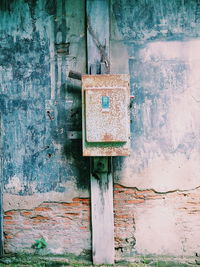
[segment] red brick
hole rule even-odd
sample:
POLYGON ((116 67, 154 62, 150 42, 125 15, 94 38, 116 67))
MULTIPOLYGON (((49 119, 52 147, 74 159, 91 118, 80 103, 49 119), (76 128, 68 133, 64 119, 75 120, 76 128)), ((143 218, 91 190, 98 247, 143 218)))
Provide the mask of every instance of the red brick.
POLYGON ((9 224, 6 225, 4 221, 4 227, 3 225, 4 230, 9 229, 13 229, 14 228, 13 225, 9 224))
MULTIPOLYGON (((114 223, 114 224, 116 228, 118 227, 120 228, 121 227, 126 227, 126 228, 130 227, 130 222, 126 221, 128 222, 122 221, 121 220, 114 223)), ((118 229, 115 229, 115 231, 116 230, 118 229)))
POLYGON ((4 215, 14 215, 18 212, 14 211, 8 211, 4 212, 4 215))
POLYGON ((135 204, 144 203, 145 200, 143 199, 135 199, 131 200, 125 200, 125 203, 131 204, 135 204))
POLYGON ((61 203, 61 205, 66 206, 70 206, 68 207, 73 206, 80 206, 80 203, 78 202, 72 202, 68 203, 61 203))
POLYGON ((65 213, 65 215, 80 216, 79 215, 81 214, 79 213, 72 213, 68 212, 70 213, 65 213))
POLYGON ((115 195, 114 198, 116 200, 124 199, 123 200, 128 198, 131 197, 126 195, 122 193, 117 195, 115 195))
POLYGON ((51 218, 39 215, 37 216, 35 216, 30 219, 39 220, 41 221, 42 220, 48 220, 51 218))
POLYGON ((25 225, 32 225, 33 223, 33 221, 31 220, 26 220, 22 223, 25 225))
POLYGON ((20 215, 24 216, 28 216, 32 214, 32 212, 30 211, 25 211, 20 213, 22 214, 20 215))
POLYGON ((123 193, 126 194, 132 194, 130 195, 136 194, 136 190, 132 189, 127 189, 129 190, 124 190, 123 193))
POLYGON ((36 220, 32 221, 33 226, 35 224, 41 224, 42 222, 42 224, 46 223, 46 220, 36 220))
POLYGON ((84 201, 88 202, 90 200, 87 198, 83 198, 75 197, 77 198, 73 198, 72 201, 77 202, 84 202, 84 201))
POLYGON ((90 205, 90 203, 89 199, 84 199, 80 202, 84 205, 90 206, 88 205, 90 205))
POLYGON ((13 221, 5 220, 4 223, 5 225, 9 224, 13 224, 13 221))
POLYGON ((4 220, 12 220, 12 216, 4 216, 4 220))
POLYGON ((124 188, 122 185, 116 184, 115 183, 114 188, 124 188))
POLYGON ((37 207, 33 210, 36 211, 48 211, 53 210, 49 207, 37 207))
POLYGON ((131 218, 133 217, 127 214, 125 215, 119 214, 114 216, 116 217, 114 218, 131 218))
POLYGON ((163 195, 158 195, 160 194, 156 195, 152 195, 146 196, 146 199, 165 199, 165 196, 163 195))
POLYGON ((4 235, 5 239, 12 239, 14 237, 11 235, 5 235, 5 237, 4 235))

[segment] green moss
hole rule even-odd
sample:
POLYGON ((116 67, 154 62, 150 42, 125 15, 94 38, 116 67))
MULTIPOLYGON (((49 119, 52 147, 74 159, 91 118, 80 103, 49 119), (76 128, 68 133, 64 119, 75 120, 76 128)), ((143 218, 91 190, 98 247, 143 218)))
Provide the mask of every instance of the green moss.
MULTIPOLYGON (((43 256, 32 254, 25 254, 9 254, 4 256, 0 258, 0 266, 19 267, 50 267, 69 266, 73 267, 88 266, 92 266, 92 262, 90 256, 91 255, 85 255, 77 256, 73 254, 55 255, 51 255, 43 256)), ((182 263, 168 259, 170 260, 160 260, 156 258, 151 258, 141 257, 143 258, 138 258, 136 262, 119 261, 114 264, 116 265, 101 265, 98 267, 114 266, 118 267, 122 266, 137 267, 175 267, 193 267, 196 265, 192 264, 182 263)))

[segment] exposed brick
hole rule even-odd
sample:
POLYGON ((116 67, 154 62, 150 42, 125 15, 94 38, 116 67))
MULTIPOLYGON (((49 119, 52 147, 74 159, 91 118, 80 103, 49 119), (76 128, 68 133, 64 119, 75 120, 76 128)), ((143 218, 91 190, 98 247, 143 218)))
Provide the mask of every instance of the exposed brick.
POLYGON ((9 224, 13 224, 13 221, 8 220, 4 220, 4 224, 6 225, 9 224))
POLYGON ((44 207, 40 206, 42 207, 37 207, 33 210, 36 211, 48 211, 53 210, 49 207, 44 207))
POLYGON ((142 203, 146 200, 143 199, 134 199, 130 200, 125 200, 125 203, 133 204, 137 204, 142 203))
POLYGON ((13 215, 17 214, 17 211, 7 211, 3 214, 6 215, 13 215))
POLYGON ((61 205, 70 207, 71 206, 80 206, 80 203, 78 202, 72 202, 68 203, 61 203, 61 205))
MULTIPOLYGON (((76 239, 83 250, 85 247, 85 243, 90 248, 91 241, 90 222, 90 199, 77 197, 70 202, 45 202, 31 210, 9 211, 5 212, 4 222, 5 240, 5 250, 16 252, 19 247, 25 249, 30 247, 30 240, 40 239, 41 235, 47 240, 50 247, 54 244, 55 240, 59 240, 65 251, 71 251, 71 248, 75 249, 77 245, 76 239)), ((195 193, 191 193, 187 192, 187 197, 183 192, 178 192, 166 194, 159 194, 151 190, 144 190, 140 191, 134 188, 128 188, 118 185, 114 185, 114 214, 115 236, 115 247, 124 253, 129 251, 134 252, 134 242, 135 229, 134 214, 137 207, 141 207, 149 201, 149 204, 152 200, 159 201, 165 198, 165 201, 172 201, 180 204, 177 204, 177 210, 181 213, 196 217, 200 212, 198 208, 199 202, 199 198, 195 198, 194 195, 200 195, 200 190, 195 191, 195 193)))
POLYGON ((114 187, 114 189, 119 189, 117 188, 124 189, 124 187, 123 186, 119 184, 115 184, 114 187))
MULTIPOLYGON (((131 195, 136 194, 136 190, 132 189, 128 190, 121 191, 125 194, 131 195)), ((116 192, 117 194, 117 191, 116 192)))
POLYGON ((116 213, 115 218, 130 218, 131 216, 127 214, 128 215, 121 215, 117 214, 116 213))
POLYGON ((44 220, 48 220, 51 218, 47 217, 40 215, 39 215, 37 216, 31 217, 31 219, 37 220, 41 220, 39 221, 44 220))
POLYGON ((6 224, 4 220, 4 227, 3 225, 4 230, 13 229, 13 225, 11 224, 6 224))
POLYGON ((12 220, 14 218, 11 216, 4 216, 4 220, 12 220))
POLYGON ((73 200, 72 198, 73 202, 80 202, 85 203, 89 203, 89 199, 87 198, 73 198, 73 200))
POLYGON ((32 212, 30 211, 25 211, 21 212, 22 217, 23 216, 27 216, 32 215, 32 212))
POLYGON ((80 214, 81 213, 77 213, 73 212, 75 213, 70 212, 72 213, 65 213, 65 215, 66 215, 79 216, 80 214))
POLYGON ((149 196, 145 199, 150 200, 163 199, 165 199, 165 196, 149 196))
POLYGON ((4 235, 5 239, 12 239, 14 237, 11 235, 5 235, 5 237, 4 235))

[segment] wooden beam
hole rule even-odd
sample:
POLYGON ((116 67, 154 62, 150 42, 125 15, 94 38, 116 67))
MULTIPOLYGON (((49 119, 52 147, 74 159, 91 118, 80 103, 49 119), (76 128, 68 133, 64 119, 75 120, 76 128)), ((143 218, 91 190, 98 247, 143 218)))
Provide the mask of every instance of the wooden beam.
POLYGON ((2 130, 1 117, 1 113, 0 115, 0 256, 3 255, 3 156, 2 139, 2 130))
POLYGON ((113 221, 113 192, 112 173, 103 173, 98 175, 98 179, 96 175, 94 177, 91 173, 91 189, 92 211, 92 241, 93 263, 96 264, 114 264, 114 252, 113 221))
MULTIPOLYGON (((2 199, 2 183, 0 183, 0 256, 3 255, 3 214, 2 199)), ((1 157, 0 160, 1 161, 1 157)), ((0 163, 1 165, 1 162, 0 163)))
MULTIPOLYGON (((91 182, 91 202, 92 224, 92 240, 93 264, 114 264, 114 231, 113 208, 113 188, 112 165, 112 158, 101 157, 101 160, 103 160, 105 165, 109 165, 110 170, 101 173, 99 172, 91 172, 90 180, 91 182)), ((91 167, 93 167, 94 163, 99 158, 91 158, 91 167)))
MULTIPOLYGON (((90 174, 91 188, 91 202, 92 224, 92 242, 93 264, 114 264, 114 228, 113 205, 113 186, 112 163, 112 157, 93 157, 91 160, 91 170, 90 174)), ((88 73, 91 74, 110 73, 109 48, 109 0, 87 0, 87 44, 88 66, 88 73)))

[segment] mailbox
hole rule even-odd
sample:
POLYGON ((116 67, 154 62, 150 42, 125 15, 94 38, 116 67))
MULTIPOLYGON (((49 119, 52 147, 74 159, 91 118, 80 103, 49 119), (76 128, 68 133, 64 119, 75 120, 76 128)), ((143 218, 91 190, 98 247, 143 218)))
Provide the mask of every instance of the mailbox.
POLYGON ((130 152, 130 123, 129 106, 130 98, 129 79, 129 75, 110 75, 82 75, 82 104, 83 110, 82 114, 83 128, 83 156, 127 156, 130 152))

